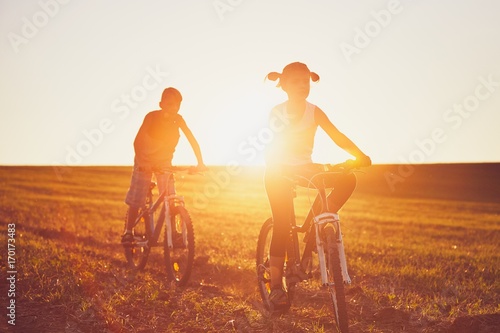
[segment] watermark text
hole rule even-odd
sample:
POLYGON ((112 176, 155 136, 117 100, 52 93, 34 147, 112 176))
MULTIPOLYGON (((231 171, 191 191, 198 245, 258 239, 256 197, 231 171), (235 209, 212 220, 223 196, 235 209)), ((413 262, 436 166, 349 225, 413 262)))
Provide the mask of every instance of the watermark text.
POLYGON ((8 33, 7 37, 15 53, 19 53, 21 45, 26 45, 31 40, 37 36, 41 29, 43 29, 49 22, 53 18, 59 13, 61 6, 67 4, 70 0, 41 0, 37 3, 41 9, 37 11, 29 18, 25 16, 21 18, 22 24, 20 30, 20 34, 12 32, 8 33))
POLYGON ((16 259, 16 227, 15 223, 8 223, 7 226, 7 279, 7 298, 8 302, 7 309, 7 321, 9 325, 16 325, 16 284, 17 280, 16 259))

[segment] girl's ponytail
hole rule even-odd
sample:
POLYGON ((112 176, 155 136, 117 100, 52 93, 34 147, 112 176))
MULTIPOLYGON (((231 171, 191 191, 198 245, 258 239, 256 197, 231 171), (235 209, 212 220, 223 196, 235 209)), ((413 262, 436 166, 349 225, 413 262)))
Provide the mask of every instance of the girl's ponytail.
POLYGON ((310 75, 312 81, 314 82, 318 82, 320 78, 318 74, 314 72, 311 72, 310 75))
POLYGON ((277 72, 271 72, 265 77, 268 79, 272 81, 274 81, 278 80, 281 76, 281 74, 277 72))
MULTIPOLYGON (((280 79, 281 77, 281 73, 275 72, 271 72, 264 78, 272 81, 276 81, 280 79)), ((278 81, 277 87, 281 86, 280 85, 278 81)))

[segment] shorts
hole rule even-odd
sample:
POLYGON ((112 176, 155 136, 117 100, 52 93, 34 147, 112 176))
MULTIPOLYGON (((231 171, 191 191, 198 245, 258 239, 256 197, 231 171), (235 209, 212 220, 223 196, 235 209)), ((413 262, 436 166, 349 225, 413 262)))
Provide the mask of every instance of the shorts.
POLYGON ((145 168, 134 166, 130 187, 129 188, 124 202, 129 206, 139 208, 144 206, 151 182, 154 173, 160 194, 166 189, 168 188, 167 195, 175 194, 175 183, 174 176, 171 172, 158 170, 154 170, 151 168, 145 168))

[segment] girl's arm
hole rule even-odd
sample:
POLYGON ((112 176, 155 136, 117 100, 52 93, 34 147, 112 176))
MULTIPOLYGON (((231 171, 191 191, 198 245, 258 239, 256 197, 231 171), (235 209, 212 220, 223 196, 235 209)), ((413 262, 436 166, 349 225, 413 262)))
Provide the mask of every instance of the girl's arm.
POLYGON ((370 158, 365 154, 345 135, 336 128, 326 115, 320 108, 316 107, 315 112, 315 119, 317 123, 338 146, 353 156, 369 165, 371 164, 370 158))

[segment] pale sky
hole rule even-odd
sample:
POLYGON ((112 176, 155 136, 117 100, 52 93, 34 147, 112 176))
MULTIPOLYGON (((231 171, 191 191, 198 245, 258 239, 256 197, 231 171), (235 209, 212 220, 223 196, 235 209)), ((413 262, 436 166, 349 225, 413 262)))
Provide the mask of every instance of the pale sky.
MULTIPOLYGON (((322 78, 318 83, 311 83, 311 93, 308 100, 322 108, 334 124, 378 163, 500 162, 500 1, 429 0, 339 1, 260 0, 138 1, 0 0, 0 32, 2 36, 0 50, 0 165, 131 165, 133 161, 133 140, 146 113, 157 109, 162 90, 169 86, 178 87, 184 98, 180 112, 200 143, 205 161, 208 165, 263 164, 262 146, 270 138, 266 120, 272 106, 286 100, 286 93, 264 78, 269 71, 281 71, 286 64, 296 61, 304 62, 322 78)), ((336 163, 349 157, 319 131, 313 157, 314 161, 336 163)), ((175 164, 190 164, 196 161, 185 139, 181 140, 174 158, 175 164)))

